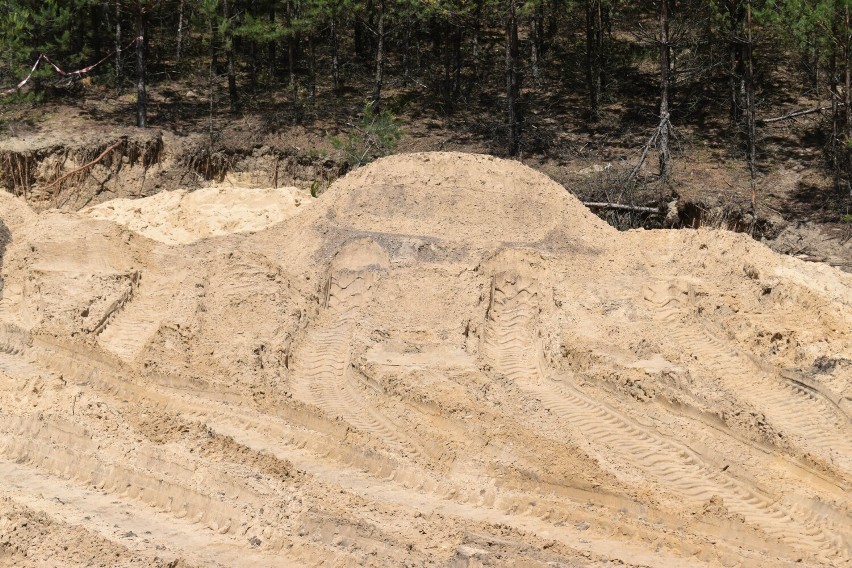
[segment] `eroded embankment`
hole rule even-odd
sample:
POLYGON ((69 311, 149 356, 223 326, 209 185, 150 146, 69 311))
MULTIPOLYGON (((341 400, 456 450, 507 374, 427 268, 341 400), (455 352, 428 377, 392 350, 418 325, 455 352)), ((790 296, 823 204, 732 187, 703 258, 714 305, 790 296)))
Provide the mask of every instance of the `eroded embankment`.
POLYGON ((195 189, 207 182, 223 182, 227 177, 239 185, 254 187, 274 187, 296 186, 321 191, 346 170, 341 164, 292 148, 275 148, 264 145, 235 149, 212 150, 202 136, 179 136, 173 133, 151 130, 127 129, 98 134, 94 133, 79 136, 70 144, 47 134, 9 139, 0 144, 0 186, 13 195, 22 196, 36 209, 58 208, 76 210, 114 198, 138 198, 153 195, 165 189, 195 189))

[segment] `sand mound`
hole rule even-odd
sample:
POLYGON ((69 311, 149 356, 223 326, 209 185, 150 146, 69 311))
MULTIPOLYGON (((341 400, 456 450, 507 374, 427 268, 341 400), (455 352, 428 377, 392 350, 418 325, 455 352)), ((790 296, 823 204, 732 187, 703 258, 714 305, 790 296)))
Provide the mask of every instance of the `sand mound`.
POLYGON ((410 234, 448 240, 499 243, 532 243, 541 241, 566 224, 577 238, 587 239, 601 234, 608 227, 553 180, 516 162, 502 161, 490 156, 474 156, 458 153, 420 153, 396 156, 378 161, 347 176, 334 184, 327 199, 329 207, 338 223, 358 230, 382 233, 410 234))
POLYGON ((311 198, 295 187, 262 189, 220 186, 206 188, 191 192, 183 190, 162 192, 150 197, 139 199, 116 199, 82 210, 81 213, 95 219, 113 221, 147 237, 171 245, 184 244, 211 237, 236 233, 255 232, 269 227, 299 213, 300 207, 309 202, 311 198))
POLYGON ((281 196, 229 208, 225 194, 172 194, 75 213, 32 213, 16 200, 0 197, 0 214, 9 230, 3 257, 0 338, 0 566, 41 563, 179 565, 524 566, 843 566, 852 559, 852 275, 776 254, 742 235, 710 231, 615 231, 594 217, 559 185, 515 162, 449 152, 385 158, 340 180, 308 207, 280 206, 281 196), (276 223, 254 213, 268 206, 286 211, 276 223), (220 240, 207 236, 252 230, 220 240))

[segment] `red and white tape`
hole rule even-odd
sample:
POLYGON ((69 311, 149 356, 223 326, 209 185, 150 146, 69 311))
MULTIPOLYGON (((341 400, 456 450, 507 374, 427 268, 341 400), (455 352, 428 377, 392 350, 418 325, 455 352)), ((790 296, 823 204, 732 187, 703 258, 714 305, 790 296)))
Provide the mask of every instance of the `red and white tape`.
POLYGON ((35 71, 44 56, 40 55, 37 59, 32 68, 29 74, 20 82, 14 87, 6 89, 0 92, 4 95, 10 94, 16 92, 22 88, 30 79, 32 75, 35 71))
POLYGON ((89 72, 116 54, 125 51, 135 44, 139 44, 143 41, 143 37, 139 36, 131 41, 127 46, 122 49, 117 50, 110 53, 97 62, 84 68, 70 72, 66 72, 59 67, 45 54, 40 54, 26 77, 15 86, 0 91, 0 95, 6 95, 14 93, 18 91, 29 81, 41 62, 45 61, 58 73, 63 76, 68 77, 76 76, 79 77, 89 72))

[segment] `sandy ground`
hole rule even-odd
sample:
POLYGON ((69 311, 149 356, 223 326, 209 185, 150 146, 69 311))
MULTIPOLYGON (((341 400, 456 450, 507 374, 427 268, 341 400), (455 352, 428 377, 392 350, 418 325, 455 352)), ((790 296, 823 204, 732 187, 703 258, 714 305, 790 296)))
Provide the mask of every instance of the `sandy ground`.
POLYGON ((777 254, 742 235, 708 230, 615 232, 549 179, 519 164, 484 156, 437 152, 385 158, 340 180, 312 204, 289 190, 239 193, 220 189, 104 204, 79 213, 48 211, 35 215, 21 199, 0 194, 3 289, 0 304, 0 566, 842 566, 852 559, 852 274, 777 254))

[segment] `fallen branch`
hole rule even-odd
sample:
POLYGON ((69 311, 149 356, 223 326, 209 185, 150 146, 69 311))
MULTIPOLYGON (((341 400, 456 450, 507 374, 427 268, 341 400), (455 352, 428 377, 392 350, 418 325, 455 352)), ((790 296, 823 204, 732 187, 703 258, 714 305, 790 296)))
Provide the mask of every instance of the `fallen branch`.
POLYGON ((581 202, 586 206, 590 208, 600 208, 648 213, 661 213, 659 208, 621 204, 601 202, 581 202))
POLYGON ((666 123, 669 123, 669 115, 667 112, 662 118, 660 123, 644 147, 639 161, 633 169, 626 180, 625 185, 629 185, 632 180, 640 171, 647 157, 650 148, 656 144, 657 139, 666 123))
POLYGON ((123 139, 102 152, 99 156, 90 162, 60 177, 44 187, 43 189, 47 189, 59 184, 69 177, 91 167, 99 162, 110 152, 122 144, 124 141, 123 139))
POLYGON ((823 111, 832 109, 829 107, 817 107, 817 108, 798 110, 779 117, 758 120, 757 122, 762 125, 778 122, 791 119, 798 117, 822 112, 823 111))

